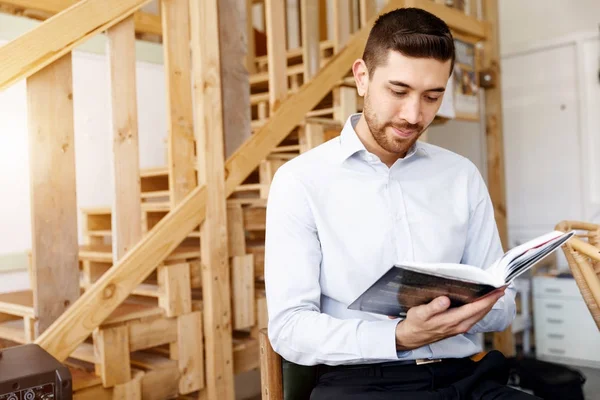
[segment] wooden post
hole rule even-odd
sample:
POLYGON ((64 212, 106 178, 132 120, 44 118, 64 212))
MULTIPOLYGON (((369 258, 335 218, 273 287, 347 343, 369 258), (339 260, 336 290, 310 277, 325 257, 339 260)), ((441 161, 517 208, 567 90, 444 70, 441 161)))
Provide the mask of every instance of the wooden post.
POLYGON ((230 282, 228 250, 225 184, 223 150, 223 104, 221 92, 221 78, 218 0, 191 1, 192 51, 195 98, 201 100, 197 102, 196 117, 200 124, 197 128, 198 146, 198 156, 205 164, 199 164, 199 179, 206 187, 206 219, 201 226, 201 240, 202 282, 204 313, 204 328, 206 348, 206 382, 207 398, 213 399, 234 400, 234 393, 230 282))
POLYGON ((165 68, 168 103, 167 119, 169 132, 168 149, 168 157, 170 200, 173 207, 179 203, 196 185, 194 142, 193 117, 190 66, 190 58, 189 43, 190 39, 189 16, 189 0, 163 0, 161 13, 163 32, 164 64, 165 68))
POLYGON ((319 25, 319 7, 318 3, 312 0, 301 0, 302 45, 303 55, 304 77, 304 83, 308 82, 320 69, 320 56, 319 25))
POLYGON ((31 286, 33 291, 36 338, 73 303, 79 296, 78 243, 73 106, 72 73, 72 63, 71 52, 28 78, 27 85, 29 144, 32 236, 32 279, 31 286))
POLYGON ((360 0, 359 8, 360 12, 360 28, 365 27, 370 19, 376 14, 376 0, 360 0))
MULTIPOLYGON (((345 46, 350 38, 351 30, 351 23, 350 12, 345 0, 335 0, 334 15, 334 52, 339 53, 345 46)), ((349 115, 356 112, 357 108, 356 89, 352 87, 341 86, 333 90, 334 114, 334 119, 338 120, 340 123, 344 124, 349 115)), ((349 65, 348 70, 351 70, 349 65)))
POLYGON ((133 15, 108 30, 108 46, 111 89, 112 121, 113 163, 114 194, 112 218, 112 249, 114 262, 121 258, 128 250, 141 239, 141 217, 138 136, 136 82, 135 31, 133 15))
POLYGON ((246 65, 247 73, 255 73, 256 71, 255 58, 256 54, 255 39, 254 35, 253 12, 253 0, 246 0, 246 22, 247 30, 246 34, 247 40, 246 65))
POLYGON ((268 65, 269 87, 269 93, 270 113, 274 112, 287 95, 288 88, 286 71, 287 69, 287 59, 285 41, 281 39, 285 37, 285 13, 284 2, 281 0, 265 0, 266 14, 267 47, 268 65))
MULTIPOLYGON (((508 245, 506 211, 503 136, 503 126, 499 45, 498 23, 498 0, 484 0, 484 18, 489 24, 487 39, 484 45, 484 68, 489 68, 496 71, 497 81, 496 87, 485 89, 487 151, 488 155, 488 187, 493 204, 496 221, 503 247, 506 251, 508 245)), ((514 338, 510 325, 504 332, 494 333, 494 347, 502 352, 507 356, 513 356, 515 352, 514 338)))
MULTIPOLYGON (((250 92, 248 70, 246 64, 250 59, 246 58, 248 54, 249 33, 246 20, 252 15, 247 13, 246 8, 252 6, 245 0, 220 0, 219 29, 221 49, 221 66, 223 102, 228 105, 223 110, 225 145, 225 156, 229 157, 251 134, 250 122, 251 118, 250 111, 250 92)), ((252 56, 254 51, 252 47, 252 56)))

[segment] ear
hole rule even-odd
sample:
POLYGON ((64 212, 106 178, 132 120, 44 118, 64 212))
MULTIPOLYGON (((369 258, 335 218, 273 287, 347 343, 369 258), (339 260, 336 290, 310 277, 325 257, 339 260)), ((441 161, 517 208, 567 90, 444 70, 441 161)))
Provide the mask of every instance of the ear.
POLYGON ((357 59, 353 64, 352 69, 357 89, 358 95, 362 97, 367 92, 369 83, 369 75, 367 67, 365 63, 362 59, 357 59))

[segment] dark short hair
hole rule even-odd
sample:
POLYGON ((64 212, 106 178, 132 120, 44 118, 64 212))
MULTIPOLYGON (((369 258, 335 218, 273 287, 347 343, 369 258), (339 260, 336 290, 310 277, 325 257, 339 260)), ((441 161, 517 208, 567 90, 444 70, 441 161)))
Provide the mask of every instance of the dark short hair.
POLYGON ((408 57, 425 58, 432 58, 444 62, 451 59, 450 74, 453 70, 455 55, 454 40, 448 26, 443 20, 424 10, 416 8, 400 8, 379 16, 371 29, 362 57, 369 71, 369 76, 372 77, 373 73, 378 66, 383 65, 387 62, 388 56, 390 50, 396 51, 408 57))

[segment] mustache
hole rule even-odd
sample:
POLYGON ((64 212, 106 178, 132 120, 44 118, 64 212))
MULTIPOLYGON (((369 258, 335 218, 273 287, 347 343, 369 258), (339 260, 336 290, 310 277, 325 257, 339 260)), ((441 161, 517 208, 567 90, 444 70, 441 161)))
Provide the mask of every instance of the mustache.
POLYGON ((423 130, 421 124, 412 124, 405 122, 403 123, 388 123, 387 125, 391 127, 399 130, 408 131, 412 131, 414 130, 419 131, 423 130))

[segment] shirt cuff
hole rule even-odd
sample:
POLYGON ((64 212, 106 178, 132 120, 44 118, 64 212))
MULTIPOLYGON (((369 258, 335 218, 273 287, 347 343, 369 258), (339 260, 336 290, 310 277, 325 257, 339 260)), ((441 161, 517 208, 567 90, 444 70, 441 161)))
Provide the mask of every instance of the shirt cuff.
POLYGON ((396 319, 374 321, 364 321, 359 325, 358 334, 358 341, 360 348, 361 354, 364 359, 398 359, 398 352, 396 346, 396 327, 401 320, 398 318, 396 319))

